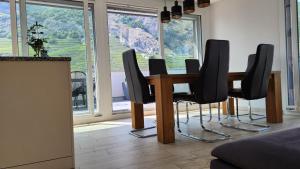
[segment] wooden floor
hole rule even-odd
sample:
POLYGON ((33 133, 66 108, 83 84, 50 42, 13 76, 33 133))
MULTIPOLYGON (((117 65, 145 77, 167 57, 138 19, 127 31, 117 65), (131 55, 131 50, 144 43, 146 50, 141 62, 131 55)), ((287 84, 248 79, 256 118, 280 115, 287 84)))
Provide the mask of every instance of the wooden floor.
MULTIPOLYGON (((75 146, 76 168, 79 169, 208 169, 212 157, 210 155, 211 150, 218 145, 228 142, 226 141, 215 143, 205 143, 188 139, 180 135, 176 131, 176 143, 167 145, 157 143, 156 137, 141 139, 136 138, 128 134, 128 132, 131 128, 131 123, 130 119, 105 122, 84 126, 74 128, 75 136, 75 146)), ((269 132, 296 127, 300 127, 300 116, 285 115, 283 124, 272 125, 270 130, 259 134, 263 134, 269 132)), ((257 135, 257 133, 252 133, 230 129, 225 129, 219 126, 217 122, 209 126, 232 135, 233 139, 229 141, 247 137, 253 137, 253 135, 257 135)), ((192 117, 188 127, 182 124, 183 131, 188 130, 192 132, 196 135, 203 135, 199 127, 199 118, 192 117)), ((147 126, 154 125, 155 116, 150 116, 145 119, 147 126)), ((184 115, 182 115, 182 121, 185 121, 184 115)), ((148 132, 151 133, 156 132, 153 130, 148 132)), ((207 136, 213 138, 212 134, 207 136)))

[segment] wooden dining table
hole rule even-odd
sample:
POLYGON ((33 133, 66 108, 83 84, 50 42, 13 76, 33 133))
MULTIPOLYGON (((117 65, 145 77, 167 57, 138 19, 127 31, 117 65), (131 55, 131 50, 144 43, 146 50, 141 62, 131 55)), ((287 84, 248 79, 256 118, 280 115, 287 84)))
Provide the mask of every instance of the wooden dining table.
MULTIPOLYGON (((158 142, 165 144, 175 143, 174 115, 173 96, 173 85, 176 84, 189 83, 194 81, 200 76, 195 74, 170 74, 168 75, 157 75, 145 77, 147 78, 149 84, 155 86, 156 115, 157 123, 157 136, 158 142)), ((281 88, 281 72, 279 71, 272 72, 270 77, 267 96, 265 100, 266 107, 267 121, 269 123, 282 123, 283 119, 282 103, 281 88)), ((144 128, 144 117, 143 104, 131 102, 132 124, 133 129, 140 129, 144 128)), ((229 88, 232 88, 234 81, 242 80, 245 76, 245 72, 233 72, 228 74, 228 82, 229 88)), ((229 105, 230 114, 234 114, 234 102, 233 98, 229 98, 229 104, 223 101, 223 114, 227 114, 227 105, 229 105)))

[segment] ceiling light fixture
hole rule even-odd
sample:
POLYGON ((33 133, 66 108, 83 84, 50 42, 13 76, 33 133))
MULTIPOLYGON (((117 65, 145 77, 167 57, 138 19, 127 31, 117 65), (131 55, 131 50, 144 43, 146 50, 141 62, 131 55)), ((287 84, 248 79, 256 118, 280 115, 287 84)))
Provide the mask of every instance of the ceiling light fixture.
POLYGON ((195 12, 195 1, 193 0, 184 0, 183 3, 183 10, 185 14, 190 14, 194 12, 195 12))
POLYGON ((200 8, 204 8, 210 6, 210 0, 198 0, 198 7, 200 8))
POLYGON ((175 19, 180 19, 182 16, 182 8, 179 4, 177 0, 175 1, 175 5, 171 8, 172 14, 172 18, 175 19))
POLYGON ((164 0, 165 4, 164 9, 161 13, 161 23, 169 23, 171 20, 171 16, 169 15, 171 15, 170 11, 167 10, 166 0, 164 0))

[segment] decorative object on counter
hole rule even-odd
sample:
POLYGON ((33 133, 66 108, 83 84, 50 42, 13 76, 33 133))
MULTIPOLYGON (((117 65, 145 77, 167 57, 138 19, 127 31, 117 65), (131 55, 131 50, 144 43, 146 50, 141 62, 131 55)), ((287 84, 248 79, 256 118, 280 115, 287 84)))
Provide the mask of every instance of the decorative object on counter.
POLYGON ((170 17, 171 13, 171 12, 167 10, 167 7, 166 0, 164 0, 165 5, 164 8, 164 9, 161 13, 161 23, 169 23, 171 20, 171 15, 170 17))
POLYGON ((171 9, 172 17, 172 19, 180 19, 182 16, 182 7, 180 6, 178 1, 176 0, 175 0, 175 4, 174 5, 171 9))
POLYGON ((47 55, 47 51, 44 47, 44 44, 47 43, 47 39, 42 36, 44 36, 44 32, 40 30, 45 27, 37 22, 29 28, 27 32, 28 40, 27 44, 31 47, 34 51, 35 52, 34 57, 40 57, 42 53, 42 56, 46 56, 47 55))

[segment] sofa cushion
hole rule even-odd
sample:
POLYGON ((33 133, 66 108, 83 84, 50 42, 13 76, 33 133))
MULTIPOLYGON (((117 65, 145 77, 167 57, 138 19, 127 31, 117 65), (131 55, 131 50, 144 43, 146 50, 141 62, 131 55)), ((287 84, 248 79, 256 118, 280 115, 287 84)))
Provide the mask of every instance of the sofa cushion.
POLYGON ((216 148, 212 151, 212 155, 238 168, 247 169, 300 169, 300 128, 295 128, 297 129, 292 129, 273 133, 265 135, 241 140, 225 144, 220 146, 216 148))
POLYGON ((210 169, 240 169, 238 168, 237 168, 221 160, 212 160, 210 165, 210 169))

